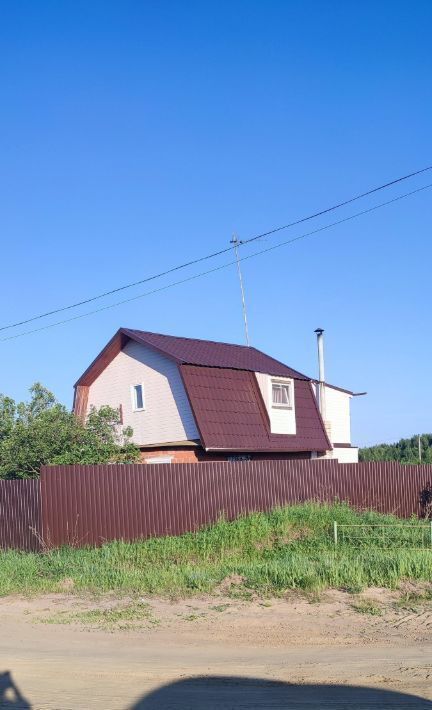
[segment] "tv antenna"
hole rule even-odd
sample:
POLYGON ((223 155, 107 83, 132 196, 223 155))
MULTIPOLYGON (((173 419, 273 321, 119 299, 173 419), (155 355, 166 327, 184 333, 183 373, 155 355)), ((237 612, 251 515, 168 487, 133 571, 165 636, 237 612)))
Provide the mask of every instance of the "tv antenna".
POLYGON ((235 253, 239 280, 241 293, 244 324, 246 345, 248 346, 250 345, 248 327, 246 306, 244 288, 242 274, 240 265, 240 261, 238 247, 244 242, 240 241, 235 233, 230 242, 233 246, 235 253))

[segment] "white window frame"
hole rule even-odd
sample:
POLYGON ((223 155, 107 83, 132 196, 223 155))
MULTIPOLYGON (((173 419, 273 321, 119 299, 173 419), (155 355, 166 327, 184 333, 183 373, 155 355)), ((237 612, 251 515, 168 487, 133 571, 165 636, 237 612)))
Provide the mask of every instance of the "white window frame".
POLYGON ((271 408, 274 409, 293 410, 293 380, 285 380, 270 378, 270 398, 271 408), (288 404, 282 403, 273 403, 273 387, 274 385, 288 388, 288 396, 289 402, 288 404))
POLYGON ((143 383, 135 383, 130 386, 131 395, 132 407, 133 412, 139 412, 145 410, 145 391, 143 383), (137 387, 141 387, 143 406, 141 407, 137 407, 136 391, 135 388, 137 387))
POLYGON ((162 456, 158 457, 154 457, 148 458, 144 461, 148 464, 171 464, 172 462, 173 456, 162 456))

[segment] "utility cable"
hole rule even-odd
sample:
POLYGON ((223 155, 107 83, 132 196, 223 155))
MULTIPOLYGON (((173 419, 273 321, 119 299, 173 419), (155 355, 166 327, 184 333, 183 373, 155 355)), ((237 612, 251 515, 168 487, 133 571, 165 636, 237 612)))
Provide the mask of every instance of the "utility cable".
MULTIPOLYGON (((142 284, 150 282, 178 271, 224 254, 232 250, 231 246, 189 261, 145 278, 121 286, 71 304, 61 307, 9 324, 0 327, 0 332, 36 321, 52 315, 70 310, 142 284)), ((275 228, 247 239, 238 242, 238 246, 242 246, 284 230, 298 225, 338 209, 377 192, 414 177, 432 169, 432 165, 400 177, 327 208, 296 220, 292 222, 275 228)))
MULTIPOLYGON (((237 263, 237 259, 208 270, 171 283, 158 288, 112 304, 107 305, 97 309, 49 324, 45 326, 2 338, 1 337, 0 342, 11 340, 45 330, 108 310, 133 301, 167 290, 171 288, 197 279, 219 271, 237 263)), ((239 261, 245 261, 267 253, 320 233, 336 226, 342 224, 418 193, 428 189, 432 188, 432 183, 431 183, 372 207, 306 233, 251 254, 245 256, 239 259, 239 261)))

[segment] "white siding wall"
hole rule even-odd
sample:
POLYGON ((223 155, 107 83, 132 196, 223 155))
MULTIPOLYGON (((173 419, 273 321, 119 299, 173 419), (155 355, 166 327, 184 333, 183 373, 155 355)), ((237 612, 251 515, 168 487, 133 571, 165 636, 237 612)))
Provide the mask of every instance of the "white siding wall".
POLYGON ((326 395, 326 417, 331 426, 330 441, 337 443, 351 443, 350 405, 351 395, 326 386, 325 397, 326 395))
POLYGON ((334 448, 332 454, 334 455, 331 457, 336 459, 341 463, 358 463, 358 447, 352 447, 350 448, 334 448))
MULTIPOLYGON (((328 435, 332 443, 351 443, 350 401, 352 396, 339 390, 326 386, 325 390, 326 404, 326 422, 328 429, 328 435)), ((313 389, 316 397, 316 391, 317 385, 313 383, 313 389)))
POLYGON ((98 408, 103 405, 118 407, 122 404, 124 426, 130 426, 134 429, 133 441, 139 445, 149 445, 159 443, 199 439, 199 435, 180 374, 177 366, 173 361, 145 346, 130 340, 124 348, 106 368, 89 388, 88 408, 92 405, 98 408), (144 384, 145 411, 134 412, 131 395, 131 385, 144 384))
MULTIPOLYGON (((338 443, 351 444, 351 432, 350 403, 352 396, 346 393, 327 386, 325 387, 326 406, 326 426, 328 435, 332 443, 338 443)), ((327 453, 326 457, 338 459, 342 463, 358 463, 358 448, 340 448, 338 447, 327 453)), ((313 383, 313 388, 315 395, 317 386, 313 383)))
POLYGON ((295 384, 294 380, 287 378, 275 377, 262 373, 256 372, 257 381, 266 407, 269 415, 271 432, 279 434, 296 434, 295 401, 295 394, 294 390, 295 384), (272 379, 283 382, 288 382, 291 384, 292 404, 292 409, 274 408, 271 405, 271 383, 272 379))

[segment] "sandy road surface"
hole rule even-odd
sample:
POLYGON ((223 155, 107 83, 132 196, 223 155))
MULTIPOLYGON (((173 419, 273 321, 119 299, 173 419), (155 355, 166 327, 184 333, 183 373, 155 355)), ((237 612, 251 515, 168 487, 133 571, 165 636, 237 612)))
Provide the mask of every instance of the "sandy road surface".
POLYGON ((321 604, 309 604, 304 601, 279 601, 268 604, 205 600, 173 603, 151 600, 150 622, 130 623, 119 629, 92 629, 76 620, 73 624, 43 623, 61 620, 63 614, 100 607, 101 603, 53 597, 32 601, 5 599, 0 601, 0 675, 0 708, 30 708, 41 710, 85 710, 93 708, 108 710, 146 710, 239 708, 243 710, 324 708, 370 710, 382 707, 409 710, 432 710, 432 620, 429 610, 400 611, 386 610, 382 616, 374 617, 354 612, 345 598, 339 595, 321 604))

